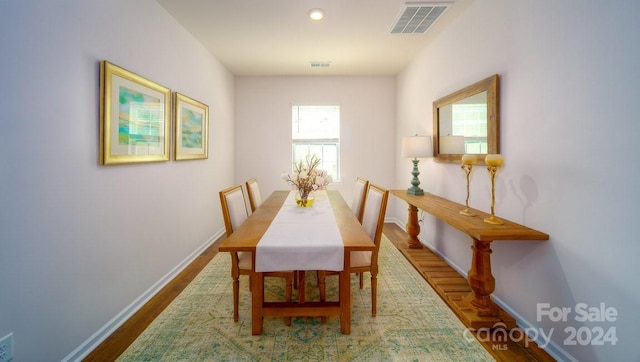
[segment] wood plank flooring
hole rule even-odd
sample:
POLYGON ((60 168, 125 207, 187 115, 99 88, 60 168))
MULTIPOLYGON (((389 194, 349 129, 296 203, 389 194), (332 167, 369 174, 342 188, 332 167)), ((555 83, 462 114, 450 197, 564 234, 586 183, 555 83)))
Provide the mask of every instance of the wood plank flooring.
MULTIPOLYGON (((85 358, 84 361, 113 361, 125 351, 128 347, 146 328, 181 292, 198 274, 209 262, 217 252, 218 240, 198 257, 181 273, 85 358)), ((384 233, 387 237, 407 258, 448 305, 468 294, 470 289, 465 278, 452 268, 438 256, 427 248, 417 250, 408 248, 406 241, 407 235, 400 227, 393 223, 385 223, 384 233)), ((499 340, 480 342, 497 361, 554 361, 554 359, 532 341, 524 342, 503 341, 499 340)))
MULTIPOLYGON (((450 307, 455 303, 466 297, 471 290, 466 279, 436 254, 426 247, 422 249, 409 249, 406 240, 408 236, 398 225, 386 222, 383 232, 392 243, 396 246, 440 296, 450 307)), ((518 342, 505 338, 501 340, 502 335, 496 334, 497 340, 487 340, 485 333, 475 337, 495 359, 499 361, 556 361, 552 357, 531 340, 524 338, 518 342)), ((515 340, 525 335, 519 330, 512 332, 515 340)))

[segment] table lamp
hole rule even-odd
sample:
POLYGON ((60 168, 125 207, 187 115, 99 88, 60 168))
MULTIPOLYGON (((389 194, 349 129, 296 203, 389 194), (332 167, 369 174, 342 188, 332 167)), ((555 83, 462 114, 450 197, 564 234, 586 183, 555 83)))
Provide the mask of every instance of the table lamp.
POLYGON ((448 135, 450 136, 439 136, 439 154, 465 154, 465 136, 454 136, 448 135))
POLYGON ((407 189, 407 194, 419 195, 423 195, 424 191, 419 187, 420 181, 417 177, 420 173, 418 168, 419 158, 426 158, 432 156, 431 136, 420 136, 416 135, 414 136, 403 137, 401 153, 401 157, 406 158, 413 158, 413 168, 412 173, 413 177, 411 181, 411 187, 407 189))

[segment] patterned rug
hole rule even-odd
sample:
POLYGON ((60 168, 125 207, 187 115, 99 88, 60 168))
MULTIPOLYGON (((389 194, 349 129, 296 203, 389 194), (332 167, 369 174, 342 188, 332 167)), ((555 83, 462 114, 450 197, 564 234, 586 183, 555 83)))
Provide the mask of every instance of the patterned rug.
MULTIPOLYGON (((371 317, 371 303, 369 273, 365 274, 365 287, 360 290, 357 276, 352 274, 352 330, 350 335, 341 335, 338 317, 331 317, 323 324, 319 318, 303 317, 293 318, 291 326, 286 326, 284 318, 266 317, 264 323, 262 336, 251 336, 251 304, 248 277, 241 277, 240 290, 240 320, 233 322, 232 289, 230 271, 230 256, 226 253, 218 253, 194 280, 137 339, 120 357, 118 361, 463 361, 494 361, 480 344, 464 336, 465 327, 422 277, 395 247, 383 236, 379 259, 377 318, 371 317)), ((265 296, 267 300, 283 300, 284 282, 278 278, 266 278, 265 283, 265 296)), ((307 273, 305 300, 318 300, 315 273, 307 273)), ((327 299, 337 300, 337 276, 327 277, 327 299)))

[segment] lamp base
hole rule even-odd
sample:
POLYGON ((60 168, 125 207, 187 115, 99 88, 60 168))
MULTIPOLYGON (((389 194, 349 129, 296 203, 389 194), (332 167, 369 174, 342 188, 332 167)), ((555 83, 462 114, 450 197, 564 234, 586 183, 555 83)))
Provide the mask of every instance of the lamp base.
POLYGON ((407 193, 410 194, 418 196, 423 195, 424 195, 424 191, 419 187, 420 183, 418 176, 420 173, 418 168, 418 164, 419 160, 415 157, 412 161, 413 165, 411 184, 412 185, 411 187, 407 189, 407 193))

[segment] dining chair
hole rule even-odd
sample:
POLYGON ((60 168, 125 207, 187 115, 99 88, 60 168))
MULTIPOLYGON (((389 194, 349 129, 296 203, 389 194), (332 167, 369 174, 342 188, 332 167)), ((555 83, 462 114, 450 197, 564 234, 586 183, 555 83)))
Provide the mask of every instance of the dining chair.
MULTIPOLYGON (((375 247, 374 251, 356 251, 350 253, 350 273, 358 273, 360 278, 360 289, 363 289, 363 279, 362 274, 368 271, 371 275, 372 316, 376 317, 377 293, 378 255, 381 239, 389 191, 375 184, 369 183, 367 189, 367 193, 364 203, 364 209, 362 222, 362 226, 374 243, 375 247)), ((318 277, 320 300, 324 302, 326 297, 326 290, 325 280, 326 276, 331 275, 338 274, 338 272, 330 271, 318 271, 318 277)))
POLYGON ((351 208, 360 223, 362 223, 362 219, 364 210, 364 202, 368 189, 369 181, 361 177, 357 177, 354 194, 354 197, 352 203, 351 208))
POLYGON ((262 200, 258 184, 256 178, 252 178, 246 182, 246 187, 248 194, 249 202, 252 213, 259 207, 262 202, 262 200))
MULTIPOLYGON (((248 217, 242 184, 234 185, 219 192, 226 232, 227 237, 231 235, 248 217)), ((232 259, 231 273, 233 281, 233 317, 236 323, 239 318, 239 279, 240 275, 248 275, 250 279, 253 273, 251 252, 235 252, 230 254, 232 259)), ((291 302, 292 296, 293 271, 284 271, 280 272, 265 272, 263 277, 279 277, 285 279, 285 297, 287 302, 291 302)), ((286 318, 287 325, 291 325, 291 317, 286 318)))

